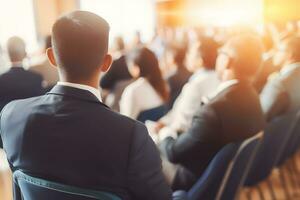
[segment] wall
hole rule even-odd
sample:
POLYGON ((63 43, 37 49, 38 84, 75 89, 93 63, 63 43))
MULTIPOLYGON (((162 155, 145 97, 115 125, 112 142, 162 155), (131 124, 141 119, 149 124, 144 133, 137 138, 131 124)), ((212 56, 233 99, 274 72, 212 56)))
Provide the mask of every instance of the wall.
POLYGON ((66 12, 68 12, 79 8, 79 5, 78 0, 33 0, 33 1, 35 12, 36 27, 37 33, 38 38, 40 38, 50 34, 51 32, 51 28, 56 19, 61 15, 66 12))

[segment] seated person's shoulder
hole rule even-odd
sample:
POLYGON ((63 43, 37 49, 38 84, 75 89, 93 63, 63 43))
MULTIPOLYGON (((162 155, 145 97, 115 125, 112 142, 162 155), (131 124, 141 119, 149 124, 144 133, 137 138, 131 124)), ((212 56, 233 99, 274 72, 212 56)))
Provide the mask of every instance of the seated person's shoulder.
POLYGON ((21 114, 21 112, 24 113, 27 109, 28 111, 32 110, 32 107, 38 103, 42 97, 43 96, 36 96, 38 97, 33 97, 25 99, 15 100, 10 102, 6 105, 4 107, 1 112, 2 117, 3 115, 8 116, 8 118, 13 115, 17 115, 16 116, 21 114))

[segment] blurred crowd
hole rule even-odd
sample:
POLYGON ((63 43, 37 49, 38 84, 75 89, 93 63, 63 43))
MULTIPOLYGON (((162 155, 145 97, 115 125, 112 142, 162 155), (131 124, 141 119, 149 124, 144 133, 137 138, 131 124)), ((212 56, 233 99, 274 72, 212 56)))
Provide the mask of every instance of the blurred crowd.
MULTIPOLYGON (((188 188, 196 181, 186 174, 192 172, 195 167, 200 168, 194 161, 192 165, 187 161, 190 156, 193 160, 193 153, 190 148, 182 160, 179 155, 192 141, 186 142, 190 138, 180 138, 180 133, 191 132, 198 127, 204 132, 201 128, 208 125, 211 121, 205 121, 205 125, 201 124, 202 115, 209 119, 214 117, 209 109, 204 109, 197 115, 198 107, 209 102, 221 91, 220 84, 227 81, 227 86, 222 85, 223 89, 235 83, 235 79, 241 81, 247 79, 252 85, 255 91, 245 85, 232 97, 249 104, 237 108, 250 106, 250 110, 241 110, 249 116, 253 114, 253 119, 249 121, 256 124, 256 128, 249 130, 249 134, 262 129, 263 123, 259 116, 257 106, 250 98, 255 98, 255 92, 259 95, 260 103, 265 120, 269 121, 280 115, 300 108, 300 94, 299 90, 300 68, 300 22, 293 21, 283 25, 273 24, 268 24, 263 27, 232 27, 228 28, 212 27, 184 28, 163 28, 157 29, 152 41, 143 41, 141 34, 137 32, 133 41, 126 43, 121 36, 114 38, 110 50, 114 60, 110 70, 102 76, 99 84, 101 89, 102 101, 115 111, 134 119, 145 122, 153 139, 159 142, 164 141, 173 148, 164 147, 167 159, 172 162, 181 164, 187 170, 176 176, 173 182, 173 189, 188 188), (165 141, 165 135, 173 135, 174 141, 165 141), (232 39, 240 36, 244 36, 238 39, 232 39), (177 144, 173 143, 177 137, 177 144), (175 152, 178 145, 179 151, 175 152), (229 68, 235 66, 234 70, 229 68), (195 121, 195 116, 199 119, 195 121)), ((0 109, 12 100, 26 98, 41 95, 50 90, 59 80, 58 70, 47 61, 47 48, 51 47, 51 35, 45 39, 43 50, 40 55, 34 53, 33 57, 40 56, 39 64, 32 64, 30 56, 26 52, 26 44, 20 37, 13 37, 8 40, 6 47, 0 48, 0 69, 4 71, 0 76, 0 109), (9 58, 9 62, 5 62, 5 57, 9 58)), ((231 104, 229 110, 221 109, 225 113, 235 112, 235 104, 231 104)), ((221 97, 225 99, 211 106, 220 109, 220 102, 227 101, 227 97, 221 97)), ((231 142, 231 139, 224 137, 222 144, 231 142)), ((226 115, 226 119, 240 120, 226 115)), ((252 128, 249 124, 238 123, 252 128)), ((235 123, 229 120, 225 124, 235 123)))

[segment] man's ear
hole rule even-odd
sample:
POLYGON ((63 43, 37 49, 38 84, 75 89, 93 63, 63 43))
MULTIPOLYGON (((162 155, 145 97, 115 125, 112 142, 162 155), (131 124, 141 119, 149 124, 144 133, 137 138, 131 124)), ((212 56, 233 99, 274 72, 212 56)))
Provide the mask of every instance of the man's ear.
POLYGON ((51 47, 46 50, 46 54, 51 65, 55 67, 57 67, 56 61, 54 55, 53 49, 51 47))
POLYGON ((103 72, 107 72, 109 69, 112 63, 112 56, 110 54, 106 54, 108 55, 105 55, 101 68, 102 73, 103 72))

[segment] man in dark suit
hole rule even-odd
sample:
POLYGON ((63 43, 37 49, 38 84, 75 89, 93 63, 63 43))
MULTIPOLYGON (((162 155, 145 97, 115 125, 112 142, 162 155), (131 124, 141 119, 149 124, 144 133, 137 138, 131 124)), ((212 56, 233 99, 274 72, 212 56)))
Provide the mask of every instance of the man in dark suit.
POLYGON ((169 136, 164 139, 160 145, 161 150, 163 155, 171 162, 179 165, 172 185, 174 189, 189 189, 198 179, 213 157, 224 145, 251 137, 260 131, 263 127, 264 123, 264 119, 257 92, 251 82, 256 72, 262 61, 262 46, 260 42, 256 37, 248 35, 245 35, 233 38, 221 49, 217 61, 217 70, 220 80, 223 82, 215 94, 205 100, 199 108, 194 116, 191 126, 187 132, 182 134, 175 138, 169 136))
POLYGON ((0 111, 8 103, 13 100, 27 98, 36 96, 41 95, 43 91, 42 84, 43 80, 41 76, 35 73, 27 71, 23 68, 23 61, 26 56, 26 49, 24 41, 20 38, 16 37, 13 37, 8 40, 7 47, 8 52, 12 65, 11 69, 7 72, 1 75, 0 76, 0 111))
MULTIPOLYGON (((164 200, 171 199, 171 191, 164 179, 159 154, 144 125, 138 122, 113 112, 102 103, 99 88, 100 73, 108 70, 112 59, 108 53, 109 24, 102 18, 89 12, 81 11, 75 11, 58 19, 52 28, 53 46, 46 51, 52 65, 57 66, 60 74, 60 81, 48 94, 39 97, 16 101, 9 104, 3 109, 1 117, 1 134, 5 151, 12 170, 21 170, 32 175, 61 183, 88 189, 113 192, 125 200, 133 199, 140 200, 164 200)), ((14 187, 18 192, 18 186, 14 187)))

